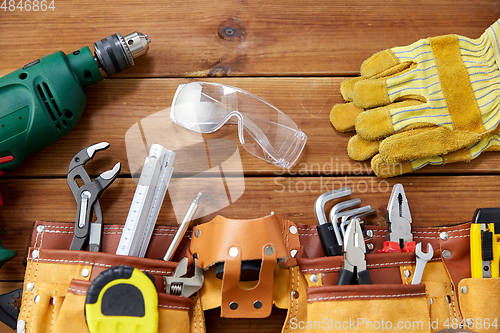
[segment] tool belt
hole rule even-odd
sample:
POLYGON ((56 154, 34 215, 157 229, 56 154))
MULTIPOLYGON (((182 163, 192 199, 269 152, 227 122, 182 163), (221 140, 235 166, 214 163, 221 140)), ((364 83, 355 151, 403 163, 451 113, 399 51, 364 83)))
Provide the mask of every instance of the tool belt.
POLYGON ((84 312, 85 296, 90 283, 103 271, 115 265, 129 265, 151 274, 155 279, 158 292, 159 332, 205 332, 204 311, 221 307, 221 317, 236 318, 262 318, 269 315, 273 306, 288 311, 281 332, 322 332, 337 331, 367 332, 382 331, 429 332, 461 326, 477 332, 494 332, 500 310, 500 278, 471 279, 469 253, 470 223, 440 228, 413 228, 413 235, 416 242, 431 243, 434 249, 434 256, 426 265, 421 284, 411 285, 411 277, 416 265, 415 252, 377 253, 382 247, 387 231, 385 227, 367 226, 373 233, 373 250, 365 256, 372 284, 337 286, 336 281, 342 262, 342 256, 325 257, 314 225, 299 225, 272 215, 261 219, 249 220, 231 220, 219 216, 210 222, 192 228, 185 236, 171 263, 154 258, 162 258, 176 231, 174 226, 156 226, 146 258, 115 255, 123 225, 104 225, 102 252, 95 252, 68 250, 73 236, 74 223, 36 222, 29 248, 22 301, 17 332, 88 332, 84 312), (164 294, 164 276, 171 276, 180 259, 195 254, 204 271, 205 280, 202 288, 191 298, 164 294), (245 280, 240 273, 249 263, 258 264, 256 277, 245 280))

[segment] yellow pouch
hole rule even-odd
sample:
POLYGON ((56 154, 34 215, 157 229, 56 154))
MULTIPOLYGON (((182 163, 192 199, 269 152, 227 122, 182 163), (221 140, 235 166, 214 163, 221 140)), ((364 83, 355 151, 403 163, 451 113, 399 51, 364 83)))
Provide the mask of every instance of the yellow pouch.
POLYGON ((487 332, 498 332, 500 327, 500 278, 468 278, 461 281, 458 288, 460 307, 463 317, 463 321, 451 323, 450 328, 458 328, 459 324, 461 328, 468 329, 478 333, 487 332))
MULTIPOLYGON (((342 257, 324 257, 314 225, 298 225, 285 220, 278 220, 277 238, 283 239, 284 247, 280 249, 291 256, 273 267, 272 281, 260 281, 270 286, 272 306, 288 311, 281 332, 318 332, 345 326, 360 332, 397 330, 434 331, 471 317, 488 318, 490 311, 481 301, 498 289, 498 279, 466 279, 470 276, 469 257, 469 243, 470 223, 446 228, 413 228, 414 241, 433 244, 435 257, 426 265, 421 284, 411 285, 411 277, 415 268, 415 253, 375 253, 381 248, 387 231, 385 227, 367 226, 375 234, 370 242, 374 249, 366 258, 373 285, 336 286, 337 275, 342 263, 342 257), (467 286, 468 292, 463 294, 461 286, 467 286)), ((204 286, 193 299, 163 294, 163 276, 172 274, 177 264, 154 259, 122 256, 106 253, 115 250, 119 239, 121 226, 105 226, 103 238, 103 253, 68 250, 72 235, 72 224, 62 223, 43 223, 45 228, 36 228, 29 252, 19 324, 27 332, 88 332, 84 316, 85 293, 90 283, 100 272, 119 263, 135 267, 154 275, 159 292, 160 332, 205 332, 204 311, 221 307, 223 281, 215 277, 215 267, 206 267, 204 286)), ((158 226, 151 243, 155 245, 147 255, 157 259, 164 250, 160 244, 169 243, 175 232, 172 227, 158 226)), ((255 288, 255 281, 244 281, 235 286, 244 289, 255 288)), ((246 248, 245 243, 235 238, 228 242, 242 250, 246 248)), ((277 240, 263 239, 259 247, 265 250, 268 244, 277 240)), ((186 253, 189 243, 187 238, 181 245, 180 253, 186 253)), ((240 300, 254 302, 248 293, 240 300)), ((201 234, 210 235, 210 230, 202 227, 201 234)), ((255 250, 255 255, 269 255, 255 250)), ((272 246, 277 249, 281 246, 276 243, 272 246)), ((492 311, 498 311, 494 305, 492 311)))
POLYGON ((407 330, 411 332, 430 332, 430 307, 425 284, 412 285, 403 283, 403 276, 402 267, 411 267, 415 262, 415 254, 409 253, 367 254, 367 267, 372 281, 371 285, 358 285, 336 286, 338 272, 342 266, 342 256, 317 258, 310 259, 305 257, 305 251, 300 251, 297 259, 308 284, 307 293, 307 317, 305 321, 296 323, 296 328, 304 328, 316 332, 327 332, 335 330, 347 330, 355 332, 371 332, 376 331, 387 332, 397 330, 407 330))
POLYGON ((311 332, 331 331, 345 329, 359 332, 398 331, 432 332, 447 328, 448 324, 462 320, 458 302, 457 287, 459 282, 471 274, 467 265, 470 223, 451 227, 435 228, 413 228, 414 241, 422 243, 425 250, 427 242, 433 245, 434 257, 427 263, 422 278, 421 284, 411 285, 416 262, 415 253, 377 253, 386 239, 387 227, 366 226, 375 235, 368 242, 374 249, 366 255, 367 267, 372 281, 371 285, 336 286, 338 272, 342 266, 343 257, 325 257, 318 242, 315 226, 300 226, 303 249, 299 252, 296 259, 307 284, 307 317, 305 321, 295 323, 295 327, 305 329, 309 328, 311 332))
MULTIPOLYGON (((110 253, 66 250, 71 242, 73 224, 59 223, 37 222, 28 254, 23 291, 22 303, 20 308, 18 322, 18 331, 29 333, 46 333, 50 332, 59 333, 88 333, 84 309, 87 290, 93 280, 104 270, 112 266, 125 265, 134 267, 149 273, 155 278, 155 283, 158 291, 159 333, 170 332, 186 333, 190 331, 190 315, 192 299, 184 297, 164 294, 163 277, 171 275, 178 263, 154 259, 115 255, 110 253)), ((108 243, 104 250, 116 249, 120 234, 116 232, 117 226, 104 226, 103 241, 108 243)), ((174 233, 164 232, 172 227, 161 227, 157 232, 157 237, 173 237, 174 233)), ((153 252, 152 257, 158 257, 158 254, 153 252)))
MULTIPOLYGON (((73 333, 88 333, 88 331, 84 316, 82 316, 82 310, 85 304, 86 292, 91 283, 90 281, 73 280, 71 283, 57 318, 54 324, 52 332, 57 333, 63 333, 69 331, 73 333)), ((158 311, 159 315, 158 332, 187 333, 190 329, 190 324, 189 313, 191 301, 177 296, 170 295, 163 293, 158 293, 158 311)))
POLYGON ((392 332, 396 331, 415 332, 431 332, 429 325, 429 306, 425 291, 425 286, 421 284, 417 285, 396 285, 377 284, 373 285, 362 285, 340 286, 311 287, 307 289, 308 314, 307 321, 299 324, 313 332, 330 332, 334 330, 347 330, 354 332, 392 332))

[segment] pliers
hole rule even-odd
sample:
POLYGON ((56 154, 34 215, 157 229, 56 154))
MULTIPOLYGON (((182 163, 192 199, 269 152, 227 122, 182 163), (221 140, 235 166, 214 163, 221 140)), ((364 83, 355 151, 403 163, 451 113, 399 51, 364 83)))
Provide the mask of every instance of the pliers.
POLYGON ((365 257, 366 249, 363 232, 362 231, 359 218, 355 217, 351 221, 347 227, 343 244, 344 257, 342 269, 340 269, 337 282, 337 285, 347 285, 354 284, 357 280, 357 284, 371 284, 369 272, 366 267, 366 262, 365 257))
POLYGON ((388 233, 382 249, 378 251, 379 253, 400 252, 414 252, 416 244, 413 240, 413 236, 411 230, 411 226, 412 220, 407 198, 402 184, 395 184, 390 197, 387 209, 386 221, 388 228, 388 233))
POLYGON ((111 184, 116 178, 120 171, 122 165, 118 162, 111 170, 101 173, 93 182, 84 167, 87 162, 92 159, 96 151, 107 149, 110 143, 105 142, 101 142, 83 149, 73 157, 68 170, 67 182, 72 192, 77 204, 77 211, 74 230, 74 236, 69 250, 84 250, 88 242, 90 251, 98 252, 100 249, 102 233, 102 211, 98 200, 101 195, 111 184), (80 186, 77 181, 79 179, 83 180, 84 185, 80 186), (96 216, 96 221, 92 222, 94 211, 96 216))

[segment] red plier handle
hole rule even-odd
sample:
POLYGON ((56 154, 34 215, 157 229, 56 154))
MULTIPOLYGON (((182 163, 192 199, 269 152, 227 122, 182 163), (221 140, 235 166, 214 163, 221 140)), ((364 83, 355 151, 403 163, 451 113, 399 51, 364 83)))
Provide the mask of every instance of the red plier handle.
POLYGON ((402 252, 413 252, 415 251, 416 243, 415 241, 405 242, 404 246, 401 250, 400 244, 398 242, 390 241, 386 241, 383 244, 383 248, 377 252, 379 253, 383 253, 402 252))

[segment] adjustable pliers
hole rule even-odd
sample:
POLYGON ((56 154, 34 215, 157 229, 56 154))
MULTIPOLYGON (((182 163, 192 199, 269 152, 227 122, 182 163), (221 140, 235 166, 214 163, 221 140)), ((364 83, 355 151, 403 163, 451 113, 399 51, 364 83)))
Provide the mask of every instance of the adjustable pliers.
POLYGON ((87 162, 92 159, 96 151, 107 149, 110 143, 102 142, 83 149, 75 155, 70 164, 67 178, 67 182, 77 203, 77 211, 74 232, 74 236, 70 248, 72 250, 84 250, 88 241, 90 251, 98 252, 100 249, 102 233, 102 211, 98 200, 105 189, 109 187, 119 174, 122 165, 118 162, 113 169, 102 173, 93 182, 84 167, 87 162), (84 184, 81 186, 77 183, 78 178, 82 180, 84 184), (94 211, 96 216, 96 221, 92 222, 94 211))

